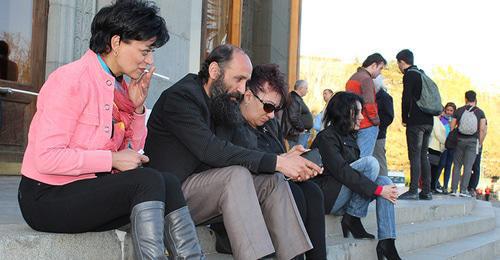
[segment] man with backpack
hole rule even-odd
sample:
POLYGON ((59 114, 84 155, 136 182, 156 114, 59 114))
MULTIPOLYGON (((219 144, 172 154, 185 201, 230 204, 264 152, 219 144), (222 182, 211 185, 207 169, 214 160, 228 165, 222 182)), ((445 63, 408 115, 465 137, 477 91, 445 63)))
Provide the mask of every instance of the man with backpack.
POLYGON ((409 200, 432 200, 432 195, 430 185, 431 178, 430 173, 430 165, 428 155, 428 147, 430 135, 433 127, 433 116, 439 114, 442 110, 438 91, 436 86, 433 81, 414 65, 414 59, 413 54, 409 49, 404 49, 398 53, 396 57, 399 69, 404 74, 403 79, 402 108, 402 120, 403 124, 406 128, 406 134, 408 154, 410 162, 410 190, 402 194, 398 199, 409 200), (418 186, 420 175, 422 178, 422 191, 418 194, 418 186), (440 111, 436 111, 438 107, 440 111))
POLYGON ((471 90, 465 93, 465 100, 466 104, 455 111, 451 124, 451 129, 457 128, 458 132, 457 136, 458 140, 454 155, 454 163, 452 175, 452 182, 451 187, 452 191, 451 195, 465 197, 471 197, 467 189, 470 180, 472 168, 477 155, 482 147, 486 134, 486 120, 485 113, 477 106, 476 93, 471 90), (463 165, 463 177, 459 177, 463 165), (458 185, 460 179, 460 193, 458 193, 458 185))

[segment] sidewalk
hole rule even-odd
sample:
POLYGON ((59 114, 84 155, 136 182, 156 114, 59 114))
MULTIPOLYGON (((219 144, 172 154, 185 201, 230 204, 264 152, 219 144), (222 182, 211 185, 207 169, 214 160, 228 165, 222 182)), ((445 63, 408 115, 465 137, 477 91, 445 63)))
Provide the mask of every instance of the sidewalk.
POLYGON ((20 177, 16 176, 0 176, 0 212, 2 212, 0 215, 0 224, 19 224, 24 223, 18 204, 17 199, 17 191, 20 180, 20 177))

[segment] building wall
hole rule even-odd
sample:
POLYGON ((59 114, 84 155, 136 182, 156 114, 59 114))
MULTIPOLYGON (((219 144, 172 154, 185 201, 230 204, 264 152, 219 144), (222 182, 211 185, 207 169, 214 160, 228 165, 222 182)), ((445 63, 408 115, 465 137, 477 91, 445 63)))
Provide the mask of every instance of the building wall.
MULTIPOLYGON (((155 0, 160 8, 162 17, 165 18, 171 37, 169 42, 155 52, 154 56, 157 72, 170 77, 171 81, 167 81, 155 78, 152 83, 146 105, 151 108, 163 90, 169 87, 175 82, 180 79, 188 72, 195 72, 199 71, 201 32, 202 0, 185 0, 181 1, 169 0, 155 0)), ((90 29, 92 20, 99 9, 113 2, 112 0, 50 0, 49 5, 46 69, 46 78, 57 68, 80 58, 88 49, 90 37, 90 29)))
POLYGON ((199 71, 200 63, 200 57, 202 5, 202 0, 186 0, 182 1, 170 0, 157 0, 158 6, 160 7, 162 16, 164 17, 171 37, 167 44, 155 52, 155 63, 158 73, 170 77, 170 82, 162 79, 154 78, 146 104, 147 107, 152 108, 162 91, 169 87, 174 83, 185 76, 189 72, 196 73, 199 71))
POLYGON ((244 1, 242 29, 242 48, 247 51, 254 64, 271 63, 275 63, 279 65, 282 72, 286 73, 288 69, 288 54, 290 34, 290 0, 275 0, 271 1, 263 0, 255 0, 253 1, 244 1))

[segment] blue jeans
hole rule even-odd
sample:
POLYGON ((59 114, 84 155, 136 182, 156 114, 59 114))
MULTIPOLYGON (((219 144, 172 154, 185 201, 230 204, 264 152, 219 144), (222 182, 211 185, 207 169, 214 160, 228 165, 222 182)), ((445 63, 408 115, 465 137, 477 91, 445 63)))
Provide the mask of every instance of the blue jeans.
POLYGON ((296 145, 300 144, 301 145, 305 148, 307 148, 308 144, 308 141, 311 134, 309 131, 307 131, 299 134, 297 142, 291 140, 287 140, 290 148, 291 148, 296 145))
POLYGON ((450 177, 452 163, 453 163, 454 150, 453 149, 451 150, 447 149, 441 154, 438 169, 437 183, 439 184, 439 181, 440 175, 443 169, 444 169, 444 182, 442 187, 447 189, 450 177))
POLYGON ((358 146, 360 150, 360 157, 370 156, 373 155, 374 148, 377 140, 378 133, 379 131, 378 126, 367 127, 369 128, 360 129, 358 132, 356 141, 358 146))
MULTIPOLYGON (((374 198, 366 198, 356 193, 353 193, 350 189, 343 185, 335 202, 330 214, 338 215, 342 215, 344 212, 352 216, 361 218, 366 217, 369 204, 374 198)), ((388 200, 380 196, 376 196, 376 209, 378 233, 378 239, 381 240, 391 238, 396 239, 396 234, 395 217, 394 204, 388 200)), ((373 156, 368 156, 359 159, 356 161, 350 164, 351 167, 363 174, 378 185, 382 186, 392 184, 392 181, 386 176, 378 176, 379 170, 379 165, 377 160, 373 156)))

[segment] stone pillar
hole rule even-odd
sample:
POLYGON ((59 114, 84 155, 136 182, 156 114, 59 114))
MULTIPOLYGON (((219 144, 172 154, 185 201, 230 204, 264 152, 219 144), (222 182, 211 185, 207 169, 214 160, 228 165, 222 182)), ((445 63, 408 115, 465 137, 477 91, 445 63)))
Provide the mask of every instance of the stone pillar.
POLYGON ((290 0, 275 0, 271 1, 263 0, 256 0, 254 1, 244 1, 242 33, 242 48, 248 52, 253 64, 271 63, 275 63, 279 65, 282 72, 287 73, 288 69, 288 55, 290 32, 290 0))
POLYGON ((195 73, 199 72, 200 62, 200 57, 202 5, 202 0, 186 0, 182 1, 174 0, 156 0, 157 3, 166 22, 170 37, 166 45, 155 51, 154 58, 154 62, 158 73, 170 77, 171 81, 168 81, 154 77, 150 86, 148 98, 146 102, 146 107, 151 108, 163 91, 190 72, 195 73))
POLYGON ((76 1, 64 0, 50 0, 49 5, 49 12, 47 34, 46 77, 57 68, 63 65, 73 61, 81 57, 88 48, 90 37, 90 28, 92 20, 96 12, 96 0, 80 0, 76 1))

